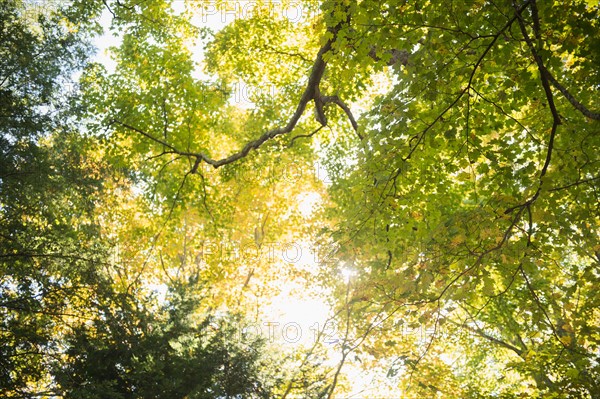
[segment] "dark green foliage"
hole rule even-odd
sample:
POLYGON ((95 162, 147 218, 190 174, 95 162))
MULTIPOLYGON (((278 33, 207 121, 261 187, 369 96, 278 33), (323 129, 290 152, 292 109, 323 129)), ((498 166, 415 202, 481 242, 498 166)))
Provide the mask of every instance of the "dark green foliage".
POLYGON ((93 323, 79 326, 67 340, 66 360, 55 363, 55 375, 64 398, 233 398, 237 397, 252 398, 268 397, 268 391, 258 378, 260 340, 247 341, 238 334, 232 318, 219 319, 197 313, 201 303, 189 288, 180 287, 170 291, 165 303, 161 305, 149 298, 144 303, 132 296, 112 294, 101 299, 94 309, 98 317, 93 323))
POLYGON ((34 385, 47 376, 47 362, 58 350, 56 337, 68 323, 64 319, 78 320, 77 309, 84 305, 86 288, 97 283, 97 269, 102 261, 102 249, 95 237, 97 231, 90 216, 100 183, 97 175, 91 174, 91 167, 82 154, 84 140, 65 126, 63 108, 67 103, 66 84, 74 70, 81 66, 87 55, 87 46, 79 34, 69 31, 59 22, 61 16, 42 9, 35 10, 19 1, 2 1, 0 5, 0 292, 0 395, 4 397, 18 397, 44 388, 34 385))

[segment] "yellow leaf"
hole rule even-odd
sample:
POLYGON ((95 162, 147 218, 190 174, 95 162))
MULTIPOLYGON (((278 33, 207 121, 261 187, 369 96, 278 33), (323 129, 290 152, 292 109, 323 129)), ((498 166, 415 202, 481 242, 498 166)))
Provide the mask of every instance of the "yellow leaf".
POLYGON ((463 243, 465 241, 465 237, 462 235, 456 235, 451 241, 451 245, 452 247, 456 247, 463 243))

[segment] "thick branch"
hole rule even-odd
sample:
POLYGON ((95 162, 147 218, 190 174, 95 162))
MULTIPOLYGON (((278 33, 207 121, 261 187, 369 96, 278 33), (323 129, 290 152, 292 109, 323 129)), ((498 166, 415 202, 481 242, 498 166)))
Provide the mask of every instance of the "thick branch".
MULTIPOLYGON (((553 119, 550 135, 547 147, 546 156, 539 178, 539 184, 538 188, 533 196, 523 204, 509 208, 504 212, 507 214, 518 208, 528 207, 539 197, 543 183, 543 178, 546 174, 551 161, 555 137, 558 126, 561 124, 561 119, 556 108, 552 91, 550 87, 549 78, 549 73, 545 67, 542 59, 538 53, 528 33, 521 13, 523 9, 516 9, 515 15, 517 16, 518 23, 524 39, 528 46, 538 67, 540 78, 553 119)), ((535 0, 531 0, 532 7, 535 11, 535 0)))
POLYGON ((575 99, 573 95, 552 76, 548 70, 544 67, 548 79, 552 84, 552 85, 558 89, 568 101, 572 104, 574 108, 581 112, 585 116, 594 120, 600 121, 600 113, 594 112, 588 109, 576 99, 575 99))
POLYGON ((322 100, 324 104, 333 103, 337 105, 345 112, 349 119, 351 123, 353 128, 357 133, 361 141, 363 138, 358 132, 358 126, 356 121, 350 109, 336 94, 332 96, 322 96, 322 100))
MULTIPOLYGON (((589 110, 578 101, 574 97, 573 95, 554 78, 543 64, 538 64, 544 71, 548 80, 556 87, 571 104, 585 116, 591 119, 600 120, 600 113, 596 113, 589 110)), ((532 1, 532 8, 531 6, 534 32, 537 39, 539 37, 540 33, 541 26, 537 6, 535 1, 532 1)), ((531 49, 532 47, 529 42, 528 44, 531 49)))
MULTIPOLYGON (((548 76, 549 74, 543 63, 541 56, 538 53, 526 29, 521 13, 522 11, 517 10, 516 14, 520 29, 538 67, 540 74, 541 81, 553 118, 555 124, 560 124, 561 120, 555 105, 552 92, 550 86, 548 76)), ((530 2, 535 5, 535 0, 530 2)))
POLYGON ((169 149, 174 153, 196 159, 190 173, 196 173, 201 162, 205 162, 215 168, 232 163, 247 156, 251 150, 257 149, 266 142, 278 136, 289 133, 294 129, 305 110, 308 103, 314 99, 317 119, 322 126, 328 124, 322 110, 325 99, 338 104, 347 114, 355 130, 357 129, 357 125, 349 109, 337 96, 325 97, 320 95, 319 86, 326 67, 326 63, 323 58, 324 54, 331 50, 338 33, 344 25, 348 24, 350 19, 349 14, 345 20, 327 30, 332 34, 330 39, 320 48, 317 54, 305 89, 293 114, 286 125, 267 131, 258 138, 247 143, 240 151, 222 159, 214 159, 201 152, 191 152, 181 151, 166 142, 140 129, 118 120, 112 120, 110 124, 115 123, 136 132, 169 149))

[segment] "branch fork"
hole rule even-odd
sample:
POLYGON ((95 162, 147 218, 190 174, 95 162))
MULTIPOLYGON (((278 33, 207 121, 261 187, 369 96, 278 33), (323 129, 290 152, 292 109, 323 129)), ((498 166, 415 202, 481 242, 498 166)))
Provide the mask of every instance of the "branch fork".
POLYGON ((295 111, 285 126, 269 130, 256 139, 245 144, 240 151, 221 159, 214 159, 202 152, 181 151, 164 140, 119 120, 110 120, 110 124, 117 124, 129 130, 136 132, 168 149, 162 153, 170 153, 196 159, 189 173, 197 173, 200 164, 204 162, 216 168, 232 163, 247 156, 251 150, 256 150, 266 142, 278 136, 290 133, 295 127, 302 116, 309 102, 314 101, 315 107, 315 117, 322 127, 327 126, 327 119, 324 112, 324 105, 332 103, 340 107, 348 117, 353 128, 362 141, 363 136, 358 133, 358 125, 349 107, 337 96, 322 96, 319 87, 326 67, 326 63, 323 58, 324 54, 331 50, 339 32, 343 26, 348 24, 350 18, 348 14, 347 19, 328 29, 332 35, 318 51, 310 73, 307 85, 300 99, 295 111))

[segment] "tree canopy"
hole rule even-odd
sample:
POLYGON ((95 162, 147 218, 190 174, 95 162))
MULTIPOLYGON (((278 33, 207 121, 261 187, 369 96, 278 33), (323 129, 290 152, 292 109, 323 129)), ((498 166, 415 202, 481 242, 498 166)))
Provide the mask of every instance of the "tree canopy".
POLYGON ((600 7, 595 1, 374 1, 368 0, 278 1, 76 0, 49 2, 7 0, 0 3, 0 314, 0 392, 3 397, 116 398, 343 398, 347 397, 540 398, 595 398, 600 396, 600 74, 600 7), (313 316, 310 327, 277 318, 275 308, 294 312, 292 296, 313 316), (94 46, 110 40, 116 44, 96 55, 94 46))

